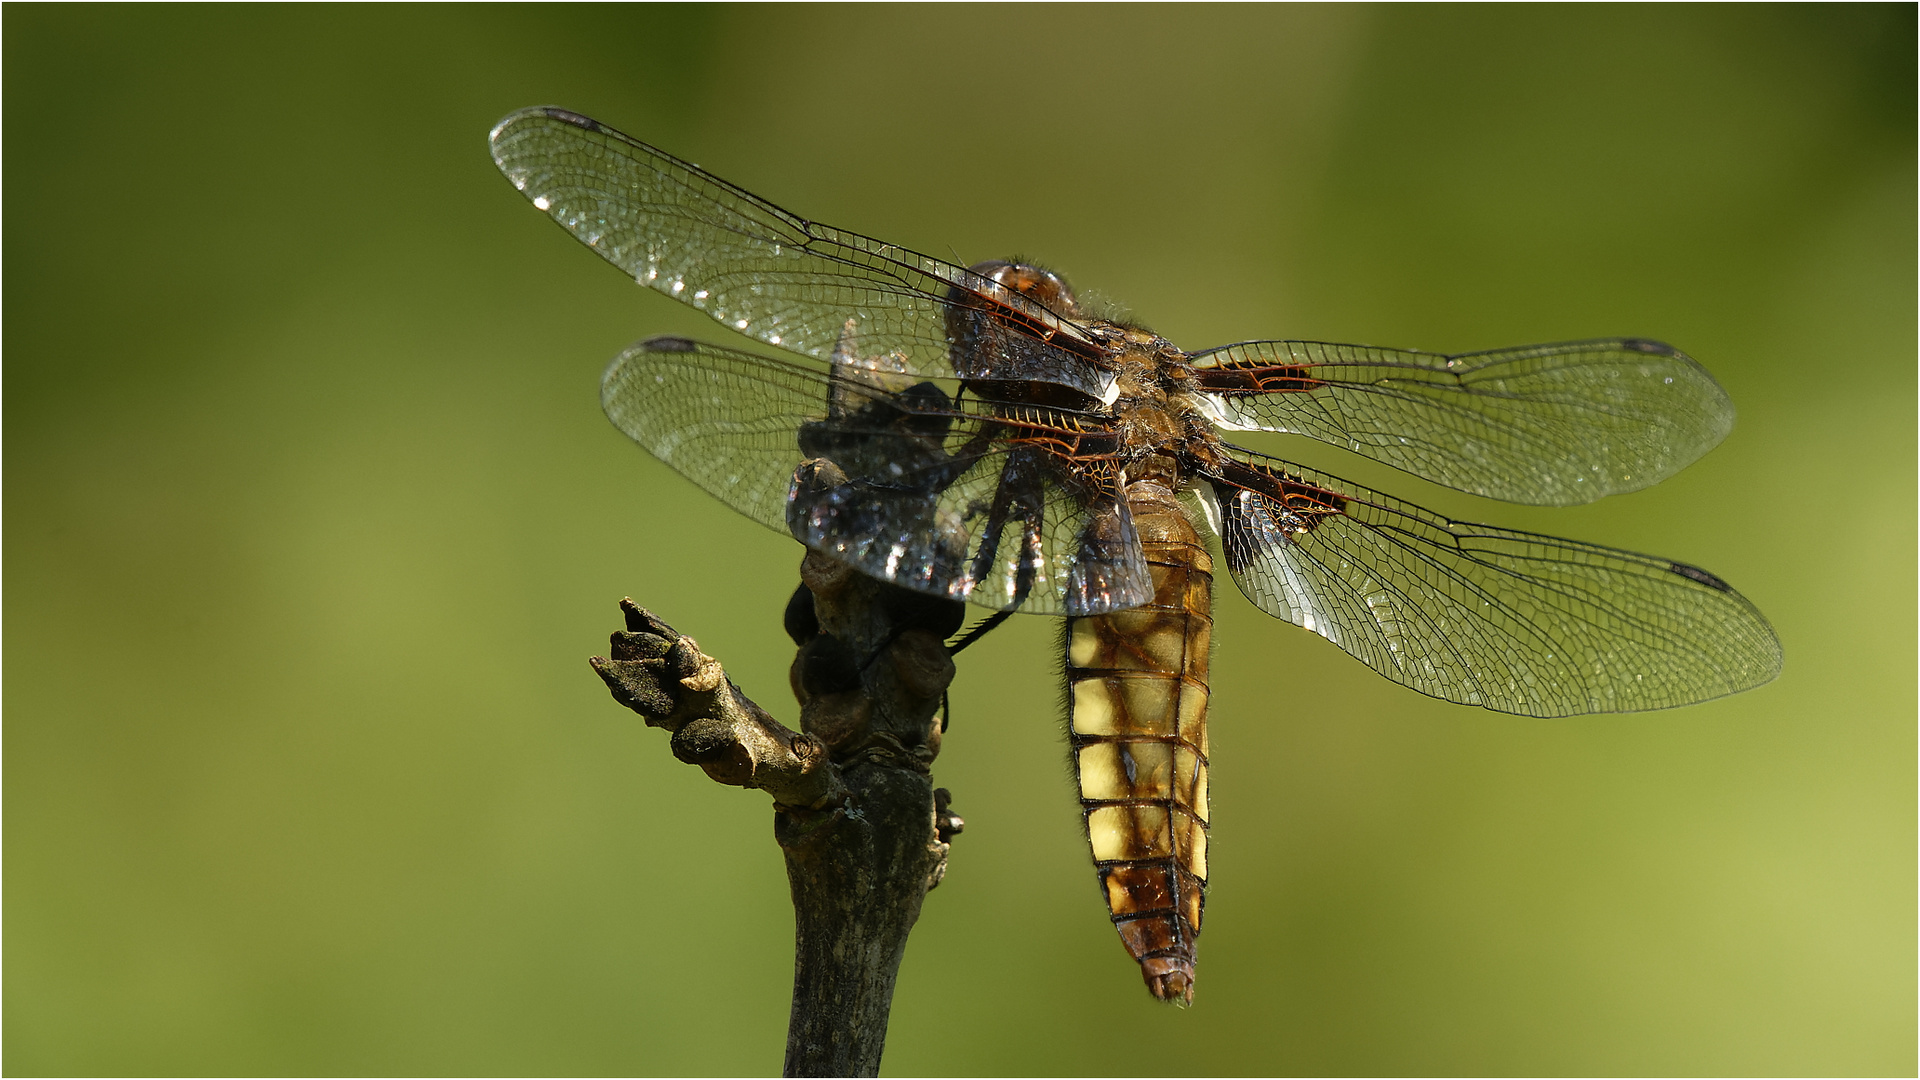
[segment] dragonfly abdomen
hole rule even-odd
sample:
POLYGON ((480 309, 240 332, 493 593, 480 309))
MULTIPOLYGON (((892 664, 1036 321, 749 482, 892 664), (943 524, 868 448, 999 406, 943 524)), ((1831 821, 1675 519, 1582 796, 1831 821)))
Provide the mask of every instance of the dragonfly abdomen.
POLYGON ((1125 611, 1067 620, 1065 668, 1069 695, 1069 738, 1090 847, 1114 923, 1155 997, 1185 1005, 1191 998, 1196 941, 1204 908, 1208 806, 1207 682, 1211 629, 1212 559, 1169 489, 1154 480, 1130 484, 1126 494, 1155 586, 1151 602, 1125 611))

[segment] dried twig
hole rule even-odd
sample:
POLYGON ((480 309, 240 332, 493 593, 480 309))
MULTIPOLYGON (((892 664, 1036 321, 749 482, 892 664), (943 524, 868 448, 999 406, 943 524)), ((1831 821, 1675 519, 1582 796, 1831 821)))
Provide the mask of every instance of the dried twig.
POLYGON ((790 677, 801 706, 801 733, 786 729, 739 690, 697 644, 630 600, 621 602, 628 628, 613 635, 610 657, 590 660, 619 702, 671 733, 673 754, 723 784, 763 789, 775 800, 775 836, 786 858, 796 921, 795 983, 784 1074, 791 1076, 877 1076, 895 978, 925 893, 942 879, 949 840, 962 826, 928 772, 942 740, 941 702, 955 671, 944 642, 962 621, 964 607, 884 584, 818 554, 808 554, 801 569, 803 585, 788 608, 787 627, 799 646, 790 677))

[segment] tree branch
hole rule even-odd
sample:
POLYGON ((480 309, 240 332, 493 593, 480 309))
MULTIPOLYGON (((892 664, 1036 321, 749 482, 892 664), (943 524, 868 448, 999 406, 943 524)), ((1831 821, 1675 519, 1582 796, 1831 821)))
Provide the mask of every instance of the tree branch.
POLYGON ((781 725, 729 681, 719 661, 700 652, 697 644, 628 599, 621 602, 628 627, 612 636, 611 656, 589 661, 618 701, 671 733, 673 754, 721 783, 768 791, 775 803, 775 837, 785 854, 796 921, 795 980, 785 1071, 788 1076, 877 1076, 895 979, 924 896, 944 875, 948 843, 963 823, 949 810, 946 790, 933 788, 928 770, 939 749, 944 721, 940 706, 955 671, 944 643, 964 617, 964 606, 880 582, 812 552, 801 564, 802 586, 788 606, 786 625, 799 648, 789 675, 801 707, 801 734, 781 725))

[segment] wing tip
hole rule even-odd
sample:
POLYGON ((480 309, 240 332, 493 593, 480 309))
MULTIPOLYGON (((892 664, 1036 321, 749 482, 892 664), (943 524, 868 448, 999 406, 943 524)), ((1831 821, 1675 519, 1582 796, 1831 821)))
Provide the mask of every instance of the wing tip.
POLYGON ((659 334, 634 343, 622 350, 610 363, 601 378, 601 400, 603 409, 618 427, 622 421, 616 416, 617 400, 622 387, 635 376, 637 369, 628 365, 640 363, 644 357, 655 354, 686 355, 699 352, 703 346, 691 339, 671 334, 659 334))
POLYGON ((696 352, 700 346, 691 339, 673 334, 661 334, 644 339, 633 346, 634 351, 647 352, 684 354, 696 352))
POLYGON ((533 120, 552 120, 562 122, 592 132, 609 133, 611 129, 587 116, 559 106, 531 106, 515 110, 497 122, 489 132, 489 143, 497 147, 510 130, 533 120))
POLYGON ((1668 568, 1670 572, 1707 586, 1723 593, 1735 593, 1733 587, 1723 579, 1702 568, 1688 564, 1675 561, 1670 563, 1668 568))
POLYGON ((1620 338, 1619 347, 1631 351, 1673 358, 1686 358, 1685 354, 1675 347, 1659 340, 1635 337, 1620 338))

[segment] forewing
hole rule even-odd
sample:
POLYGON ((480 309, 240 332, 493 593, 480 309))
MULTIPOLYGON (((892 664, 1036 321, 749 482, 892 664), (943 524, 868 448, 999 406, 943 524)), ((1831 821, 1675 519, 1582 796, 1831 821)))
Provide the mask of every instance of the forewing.
POLYGON ((554 107, 519 110, 499 123, 489 137, 495 162, 515 187, 574 236, 640 283, 696 307, 733 330, 802 354, 826 360, 852 320, 863 351, 894 355, 905 369, 919 375, 1015 378, 1062 383, 1099 400, 1112 379, 1095 361, 1103 352, 1083 328, 963 268, 893 245, 805 220, 701 170, 584 116, 554 107), (954 334, 968 339, 955 368, 954 334), (950 314, 964 323, 950 327, 950 314))
POLYGON ((1704 701, 1760 685, 1777 675, 1782 657, 1773 631, 1757 610, 1725 582, 1694 566, 1580 542, 1460 522, 1288 463, 1236 450, 1238 457, 1211 480, 1220 507, 1225 560, 1240 589, 1263 611, 1318 633, 1385 676, 1429 695, 1506 712, 1542 716, 1659 709, 1704 701))
POLYGON ((744 515, 878 577, 912 589, 993 607, 1048 614, 1090 614, 1138 605, 1150 594, 1149 576, 1129 514, 1100 469, 1072 470, 1035 442, 1036 429, 1003 422, 992 402, 958 401, 937 383, 842 354, 830 372, 672 336, 637 343, 617 357, 602 380, 602 404, 616 427, 695 483, 744 515))
POLYGON ((1694 461, 1724 438, 1735 420, 1732 402, 1702 366, 1671 346, 1642 339, 1611 339, 1522 347, 1453 356, 1360 346, 1288 341, 1245 342, 1195 355, 1198 388, 1208 392, 1224 426, 1301 434, 1346 448, 1449 487, 1507 501, 1544 505, 1572 505, 1653 485, 1694 461))

